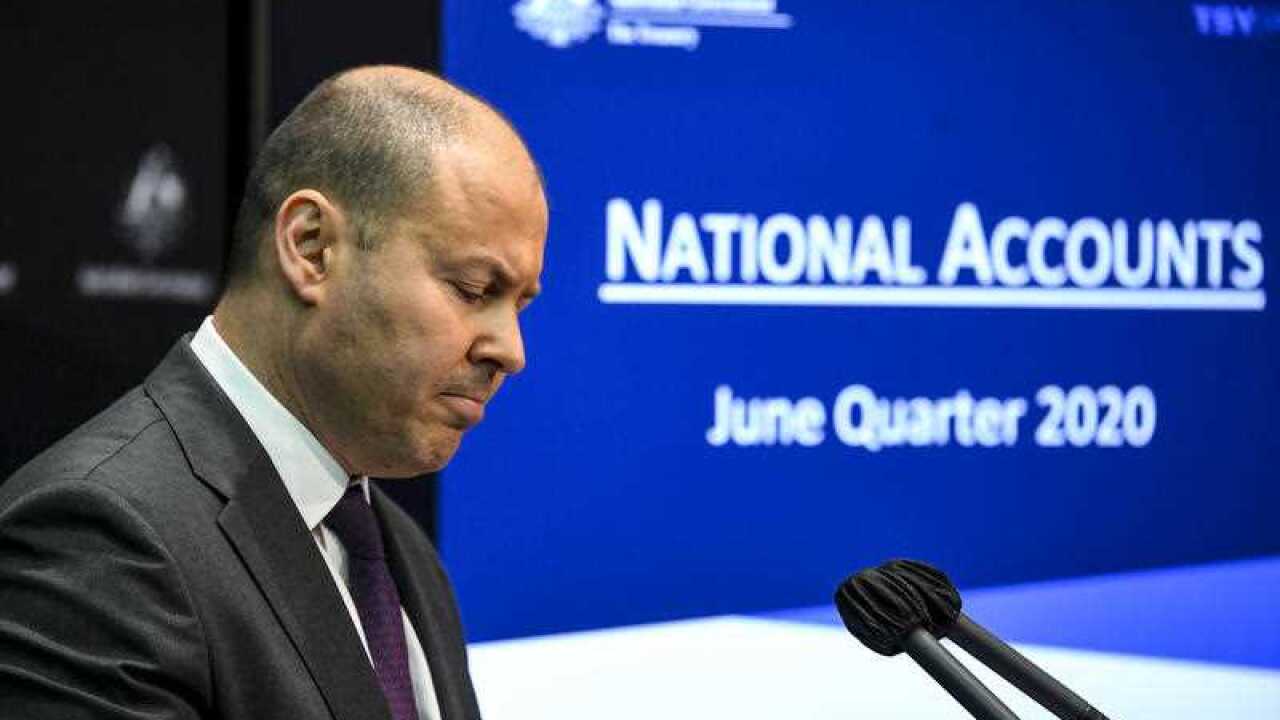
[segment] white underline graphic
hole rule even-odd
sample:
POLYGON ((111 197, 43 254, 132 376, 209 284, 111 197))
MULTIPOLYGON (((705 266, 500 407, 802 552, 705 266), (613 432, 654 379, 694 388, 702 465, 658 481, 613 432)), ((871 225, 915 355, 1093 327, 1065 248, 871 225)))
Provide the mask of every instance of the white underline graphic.
POLYGON ((637 22, 670 25, 683 25, 761 29, 789 29, 794 23, 790 15, 776 13, 762 14, 734 14, 699 12, 673 11, 615 10, 610 17, 611 20, 626 22, 637 22))
POLYGON ((977 308, 1171 310, 1207 310, 1262 311, 1267 304, 1264 290, 1212 289, 1037 288, 845 286, 785 286, 738 284, 682 284, 604 283, 598 287, 598 298, 602 303, 619 304, 808 306, 956 307, 977 308))

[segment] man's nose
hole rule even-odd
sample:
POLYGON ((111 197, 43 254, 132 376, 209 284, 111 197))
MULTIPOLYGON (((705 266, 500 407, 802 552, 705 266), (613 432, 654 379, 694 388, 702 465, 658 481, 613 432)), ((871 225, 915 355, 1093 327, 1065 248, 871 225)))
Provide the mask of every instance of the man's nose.
POLYGON ((490 362, 496 364, 499 370, 508 375, 516 374, 524 368, 526 361, 522 335, 516 311, 495 308, 485 319, 485 326, 473 346, 473 362, 490 362))

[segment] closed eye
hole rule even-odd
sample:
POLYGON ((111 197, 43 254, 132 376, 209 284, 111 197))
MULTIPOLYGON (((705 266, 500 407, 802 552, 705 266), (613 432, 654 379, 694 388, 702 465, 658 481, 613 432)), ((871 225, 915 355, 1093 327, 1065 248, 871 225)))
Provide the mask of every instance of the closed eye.
POLYGON ((450 283, 461 300, 469 304, 477 304, 483 300, 486 295, 484 291, 476 291, 460 283, 450 283))

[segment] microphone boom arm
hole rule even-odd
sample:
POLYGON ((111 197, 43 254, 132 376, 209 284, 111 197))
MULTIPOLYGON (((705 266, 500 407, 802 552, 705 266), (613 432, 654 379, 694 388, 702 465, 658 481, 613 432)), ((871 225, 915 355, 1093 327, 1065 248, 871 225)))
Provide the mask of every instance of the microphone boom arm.
POLYGON ((961 663, 952 655, 925 628, 917 627, 903 637, 902 648, 958 702, 978 720, 1019 720, 1017 716, 961 663))
POLYGON ((967 652, 1062 720, 1107 720, 1106 716, 1018 652, 963 613, 959 613, 955 621, 946 631, 945 635, 967 652))

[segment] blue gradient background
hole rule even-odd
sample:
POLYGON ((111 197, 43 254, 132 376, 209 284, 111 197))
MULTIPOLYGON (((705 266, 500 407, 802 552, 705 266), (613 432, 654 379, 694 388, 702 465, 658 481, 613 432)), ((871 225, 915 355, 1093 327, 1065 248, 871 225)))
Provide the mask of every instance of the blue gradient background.
MULTIPOLYGON (((1278 262, 1268 235, 1280 229, 1280 150, 1274 129, 1280 116, 1278 35, 1253 40, 1199 36, 1189 4, 1165 2, 781 2, 796 24, 787 31, 706 29, 698 50, 609 46, 602 34, 564 51, 551 48, 517 30, 508 3, 445 2, 445 72, 509 114, 543 167, 552 211, 542 298, 524 316, 529 368, 506 385, 442 479, 442 543, 473 640, 713 614, 820 605, 848 572, 893 556, 919 557, 944 567, 962 588, 1280 553, 1273 404, 1280 395, 1276 312, 1075 311, 847 308, 730 308, 603 305, 595 297, 604 276, 604 204, 611 197, 662 199, 668 219, 677 211, 910 216, 915 260, 934 275, 956 204, 975 202, 988 229, 1002 216, 1259 220, 1267 265, 1278 262), (818 397, 827 405, 852 382, 884 395, 941 397, 966 387, 976 395, 1032 399, 1016 448, 889 449, 874 455, 829 438, 821 447, 711 448, 704 442, 714 386, 729 383, 739 395, 818 397), (1038 448, 1034 391, 1045 385, 1149 385, 1159 402, 1158 430, 1144 449, 1038 448)), ((1269 266, 1264 288, 1274 303, 1277 271, 1269 266)))

